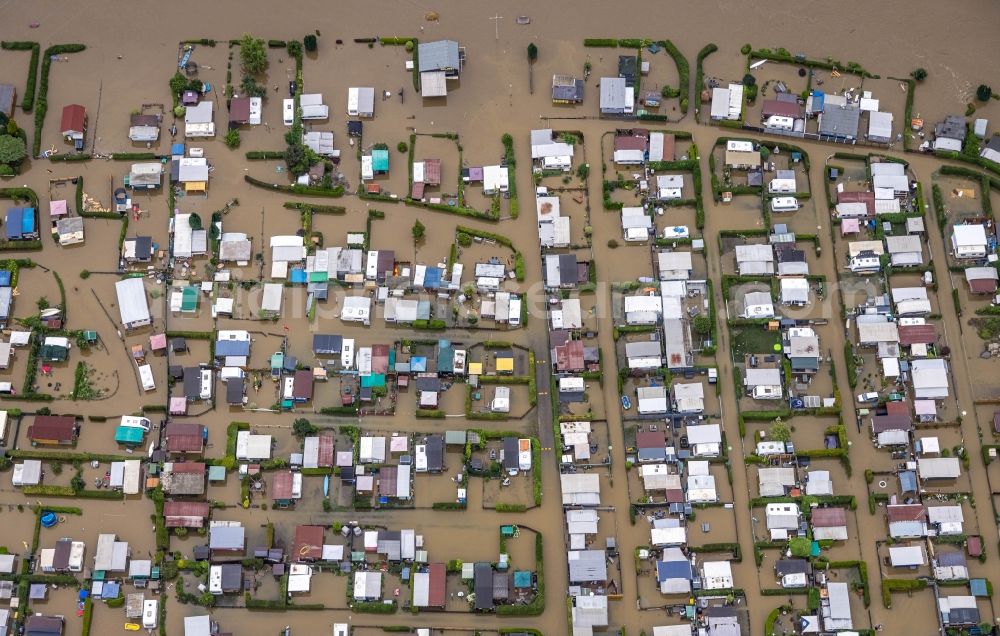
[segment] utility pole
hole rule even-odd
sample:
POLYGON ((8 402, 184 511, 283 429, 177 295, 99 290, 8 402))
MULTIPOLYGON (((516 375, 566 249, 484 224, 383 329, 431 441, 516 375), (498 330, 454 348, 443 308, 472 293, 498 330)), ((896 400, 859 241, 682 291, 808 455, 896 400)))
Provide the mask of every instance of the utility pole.
POLYGON ((499 40, 499 21, 503 19, 502 17, 495 13, 495 17, 488 18, 495 23, 495 36, 496 40, 499 40))

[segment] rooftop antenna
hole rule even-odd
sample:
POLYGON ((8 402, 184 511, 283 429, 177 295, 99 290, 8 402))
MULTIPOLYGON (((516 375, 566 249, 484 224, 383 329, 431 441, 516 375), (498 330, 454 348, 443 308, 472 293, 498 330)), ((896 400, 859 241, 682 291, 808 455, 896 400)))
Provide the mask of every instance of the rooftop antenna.
POLYGON ((499 40, 499 21, 503 19, 502 17, 495 13, 495 16, 488 19, 494 21, 495 27, 495 36, 496 40, 499 40))

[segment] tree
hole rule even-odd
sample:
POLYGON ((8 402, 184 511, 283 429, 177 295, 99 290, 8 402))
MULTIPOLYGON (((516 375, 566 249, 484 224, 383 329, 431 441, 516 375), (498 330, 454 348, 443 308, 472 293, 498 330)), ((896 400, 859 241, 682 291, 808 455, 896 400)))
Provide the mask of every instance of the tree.
POLYGON ((401 141, 397 144, 397 148, 398 152, 402 153, 406 153, 408 150, 408 144, 405 142, 401 141))
POLYGON ((177 96, 188 86, 188 79, 179 71, 169 80, 169 84, 172 95, 177 96))
POLYGON ((239 41, 241 66, 246 74, 257 74, 262 72, 266 69, 268 62, 267 57, 266 44, 263 39, 255 38, 247 32, 239 41))
POLYGON ((202 220, 199 214, 195 213, 191 213, 189 220, 189 225, 191 229, 196 231, 203 229, 202 220))
POLYGON ((425 226, 418 219, 414 223, 411 229, 414 244, 421 242, 425 238, 426 230, 425 226))
POLYGON ((756 79, 751 73, 746 73, 742 80, 742 85, 746 87, 755 86, 756 84, 756 79))
POLYGON ((576 173, 580 180, 586 180, 589 174, 589 164, 582 164, 577 168, 576 173))
POLYGON ((917 81, 920 82, 924 81, 928 75, 927 69, 920 67, 911 72, 911 77, 917 81))
POLYGON ((527 53, 528 59, 530 63, 534 63, 537 59, 538 55, 538 51, 537 47, 534 43, 530 43, 527 48, 527 53))
POLYGON ((234 129, 229 130, 226 134, 224 140, 225 144, 231 149, 234 149, 239 147, 241 141, 239 129, 234 129))
POLYGON ((0 136, 0 163, 12 165, 18 164, 26 158, 27 154, 26 146, 24 140, 20 138, 6 135, 0 136))
POLYGON ((315 435, 318 431, 317 427, 311 423, 308 419, 303 418, 299 418, 293 421, 293 434, 299 438, 315 435))
POLYGON ((244 75, 240 85, 240 89, 244 96, 253 97, 264 97, 266 94, 266 87, 256 82, 251 75, 244 75))
POLYGON ((317 40, 317 36, 311 34, 304 37, 303 43, 306 51, 310 52, 314 52, 318 49, 317 40))
POLYGON ((302 43, 297 40, 289 40, 286 45, 289 56, 293 58, 300 58, 302 54, 303 47, 302 43))
POLYGON ((698 315, 693 319, 692 324, 694 330, 698 335, 705 336, 710 335, 712 328, 712 323, 711 319, 704 315, 698 315))
POLYGON ((976 97, 979 101, 984 102, 988 101, 992 96, 993 92, 991 87, 984 84, 982 84, 977 87, 976 93, 976 97))
POLYGON ((411 40, 409 40, 405 43, 404 48, 407 53, 411 53, 413 52, 415 48, 415 43, 411 40))
POLYGON ((288 171, 292 174, 296 176, 303 174, 308 170, 308 159, 305 146, 301 143, 291 144, 286 148, 285 155, 285 160, 288 171))
POLYGON ((791 430, 789 426, 780 420, 777 420, 769 426, 767 435, 770 440, 777 441, 787 442, 791 440, 791 430))

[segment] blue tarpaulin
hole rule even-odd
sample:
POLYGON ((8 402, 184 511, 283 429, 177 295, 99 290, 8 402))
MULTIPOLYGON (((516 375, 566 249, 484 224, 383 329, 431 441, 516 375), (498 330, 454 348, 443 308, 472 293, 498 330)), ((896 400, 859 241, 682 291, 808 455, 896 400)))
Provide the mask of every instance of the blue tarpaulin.
POLYGON ((31 235, 35 233, 35 212, 34 208, 24 208, 21 221, 21 230, 23 235, 31 235))
POLYGON ((247 340, 220 340, 216 342, 215 353, 216 357, 235 356, 245 356, 249 355, 250 349, 250 342, 247 340))
POLYGON ((424 356, 412 356, 410 363, 411 367, 410 368, 412 373, 426 372, 427 368, 427 358, 424 356))
POLYGON ((436 289, 440 288, 443 273, 442 269, 434 267, 427 267, 424 280, 424 287, 428 289, 436 289))
POLYGON ((9 287, 11 284, 11 272, 7 270, 0 270, 0 287, 9 287))
POLYGON ((289 278, 290 282, 297 284, 304 284, 308 281, 307 275, 304 269, 300 268, 293 268, 289 273, 289 278))
POLYGON ((7 212, 5 224, 6 239, 20 239, 22 235, 23 208, 9 208, 7 212))

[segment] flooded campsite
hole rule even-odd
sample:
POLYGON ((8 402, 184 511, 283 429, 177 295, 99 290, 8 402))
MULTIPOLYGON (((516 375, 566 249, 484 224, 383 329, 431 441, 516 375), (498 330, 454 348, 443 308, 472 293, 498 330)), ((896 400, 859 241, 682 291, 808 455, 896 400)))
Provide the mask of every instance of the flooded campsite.
POLYGON ((177 634, 305 634, 758 636, 824 634, 996 634, 1000 619, 993 595, 1000 546, 1000 255, 995 209, 1000 209, 1000 84, 996 5, 973 0, 960 10, 925 0, 899 6, 612 5, 304 2, 280 9, 259 2, 120 6, 107 0, 72 5, 41 0, 0 7, 0 539, 0 635, 177 634))

